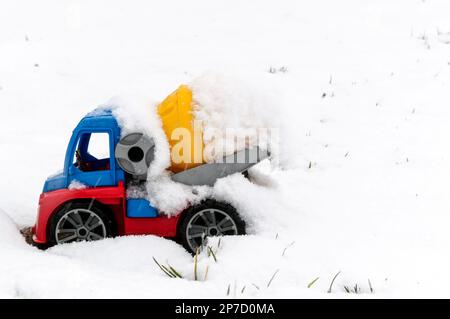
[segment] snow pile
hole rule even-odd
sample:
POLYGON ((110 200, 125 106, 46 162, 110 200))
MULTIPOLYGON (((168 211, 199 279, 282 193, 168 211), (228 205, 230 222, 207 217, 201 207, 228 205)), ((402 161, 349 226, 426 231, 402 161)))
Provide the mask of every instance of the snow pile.
POLYGON ((277 134, 280 126, 280 113, 283 107, 280 102, 281 98, 280 94, 260 80, 255 83, 254 78, 245 79, 241 76, 209 72, 193 80, 189 85, 193 92, 193 100, 194 120, 201 122, 203 127, 203 140, 205 148, 204 154, 206 162, 214 162, 243 149, 258 146, 264 149, 276 149, 271 144, 277 142, 272 135, 277 134))
POLYGON ((164 172, 159 176, 152 176, 148 177, 147 182, 148 199, 154 207, 158 208, 163 214, 170 216, 176 215, 191 205, 199 203, 204 199, 210 196, 211 192, 211 188, 208 186, 190 186, 172 181, 168 172, 164 172))

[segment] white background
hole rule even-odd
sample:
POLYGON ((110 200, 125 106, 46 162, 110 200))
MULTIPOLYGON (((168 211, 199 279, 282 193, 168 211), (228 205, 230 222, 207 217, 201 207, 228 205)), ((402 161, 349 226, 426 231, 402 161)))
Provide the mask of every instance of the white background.
POLYGON ((345 286, 361 286, 361 297, 449 297, 450 235, 449 163, 450 3, 443 0, 343 1, 205 1, 4 1, 0 4, 0 159, 0 297, 225 297, 230 286, 229 297, 355 297, 345 293, 345 286), (208 278, 203 282, 193 282, 193 258, 174 242, 150 236, 121 238, 62 246, 43 252, 26 245, 16 230, 34 223, 38 199, 46 176, 61 168, 71 131, 85 113, 115 96, 144 96, 149 102, 161 100, 181 83, 186 83, 208 70, 244 73, 256 82, 263 77, 269 77, 280 94, 280 113, 273 114, 291 134, 282 143, 284 162, 283 168, 259 176, 259 182, 252 184, 237 175, 223 181, 223 189, 233 196, 239 208, 246 212, 250 236, 224 239, 217 254, 218 263, 202 254, 199 267, 202 275, 209 264, 208 278), (168 279, 153 263, 153 256, 181 271, 186 279, 168 279), (327 293, 331 279, 339 271, 331 296, 327 293), (287 72, 267 73, 272 68, 287 67, 287 72), (321 277, 310 289, 306 287, 315 277, 321 277), (376 295, 370 294, 369 278, 376 295), (268 288, 267 282, 279 270, 268 288))

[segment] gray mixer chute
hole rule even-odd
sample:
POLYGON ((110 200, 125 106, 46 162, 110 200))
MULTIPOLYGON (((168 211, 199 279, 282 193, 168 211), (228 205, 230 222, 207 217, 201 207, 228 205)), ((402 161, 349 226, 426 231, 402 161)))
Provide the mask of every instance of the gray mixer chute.
POLYGON ((141 133, 137 132, 135 133, 131 133, 123 137, 116 146, 115 151, 115 156, 121 168, 128 173, 139 179, 146 179, 148 169, 154 158, 154 140, 141 133))
POLYGON ((206 185, 213 186, 217 179, 236 173, 241 173, 263 160, 270 157, 270 152, 266 150, 255 147, 256 148, 245 149, 225 157, 220 162, 204 164, 172 175, 172 180, 181 183, 192 186, 199 185, 206 185))

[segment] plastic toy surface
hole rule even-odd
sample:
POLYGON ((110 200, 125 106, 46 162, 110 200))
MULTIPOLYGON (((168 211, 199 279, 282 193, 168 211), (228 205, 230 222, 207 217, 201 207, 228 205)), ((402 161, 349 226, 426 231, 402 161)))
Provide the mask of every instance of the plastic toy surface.
POLYGON ((83 239, 90 240, 103 238, 109 233, 102 228, 110 227, 110 231, 113 235, 150 234, 167 237, 175 237, 177 233, 177 224, 179 216, 171 218, 158 215, 156 211, 146 199, 127 199, 125 186, 127 181, 126 174, 118 164, 115 156, 102 159, 95 158, 89 152, 89 143, 93 134, 106 133, 109 141, 109 153, 114 154, 116 146, 120 139, 120 129, 115 119, 109 110, 93 111, 82 119, 73 132, 67 150, 62 172, 47 179, 40 197, 37 221, 33 229, 33 241, 38 244, 54 244, 83 239), (57 213, 62 211, 69 213, 63 216, 65 223, 53 220, 57 213), (85 186, 81 189, 70 189, 70 184, 75 181, 85 186), (102 211, 105 216, 98 216, 97 210, 102 211), (96 220, 98 225, 92 222, 96 220), (71 210, 72 206, 77 209, 71 210))
MULTIPOLYGON (((154 144, 152 139, 138 132, 122 137, 119 125, 110 110, 98 109, 88 114, 82 119, 74 130, 66 152, 63 171, 46 179, 40 199, 36 224, 32 228, 32 239, 35 244, 45 246, 76 241, 95 240, 113 236, 150 234, 177 239, 189 251, 194 252, 207 236, 237 235, 245 233, 245 225, 234 208, 227 204, 210 200, 206 200, 195 206, 186 209, 175 217, 170 218, 160 214, 146 198, 127 198, 127 185, 141 185, 145 182, 147 169, 154 157, 154 144), (94 141, 99 136, 105 137, 101 145, 108 155, 100 156, 92 152, 94 141)), ((172 163, 173 180, 190 185, 212 185, 216 179, 232 173, 243 172, 256 162, 245 162, 239 163, 226 163, 209 164, 199 163, 172 163)), ((192 132, 192 94, 187 87, 181 86, 160 105, 158 111, 169 140, 172 133, 178 126, 192 132)), ((259 161, 268 155, 255 150, 243 150, 244 154, 255 151, 259 161)))
POLYGON ((184 155, 179 157, 177 152, 171 152, 171 157, 172 163, 170 168, 175 174, 171 176, 174 181, 189 185, 207 185, 212 186, 218 179, 234 173, 243 172, 249 169, 253 165, 269 156, 268 152, 257 147, 240 151, 223 158, 219 163, 210 163, 206 164, 203 158, 203 152, 204 146, 201 125, 197 126, 193 116, 192 93, 188 86, 182 85, 166 98, 158 107, 158 113, 162 121, 164 131, 171 147, 174 148, 181 138, 180 134, 185 133, 181 139, 188 139, 188 145, 190 145, 190 154, 186 158, 184 155))
POLYGON ((194 131, 194 122, 192 104, 192 92, 187 86, 181 85, 178 89, 168 96, 158 107, 158 113, 161 119, 165 133, 171 147, 174 147, 179 140, 173 137, 177 130, 184 129, 189 135, 191 148, 188 161, 181 159, 177 161, 172 160, 171 171, 178 172, 195 167, 204 163, 202 153, 203 155, 203 142, 202 131, 194 131))

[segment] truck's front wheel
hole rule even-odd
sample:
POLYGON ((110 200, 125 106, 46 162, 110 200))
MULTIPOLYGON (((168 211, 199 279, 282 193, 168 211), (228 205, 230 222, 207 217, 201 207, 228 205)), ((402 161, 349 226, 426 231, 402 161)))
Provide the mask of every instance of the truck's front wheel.
POLYGON ((206 200, 200 204, 189 208, 184 212, 178 228, 178 241, 188 250, 194 253, 198 247, 202 245, 206 237, 234 235, 241 235, 245 234, 245 224, 236 211, 231 205, 211 200, 206 200))
POLYGON ((52 222, 50 228, 50 239, 53 244, 59 244, 77 241, 90 241, 103 239, 112 236, 112 222, 102 210, 94 204, 88 203, 68 203, 58 211, 52 219, 52 222))

